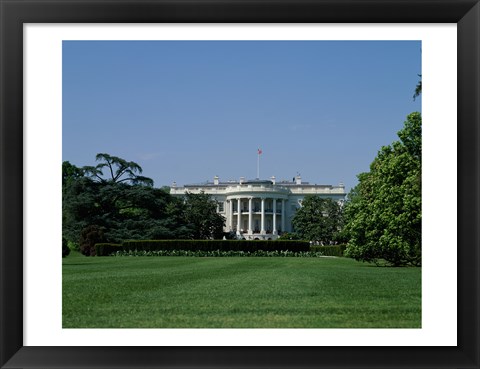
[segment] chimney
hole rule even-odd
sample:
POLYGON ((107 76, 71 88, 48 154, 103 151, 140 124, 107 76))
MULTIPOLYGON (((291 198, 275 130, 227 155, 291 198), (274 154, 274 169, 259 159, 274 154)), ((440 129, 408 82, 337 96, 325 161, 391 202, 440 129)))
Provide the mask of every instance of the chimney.
POLYGON ((243 184, 244 180, 245 182, 245 177, 240 177, 240 179, 239 183, 242 184, 243 184))
POLYGON ((176 182, 175 181, 173 182, 171 187, 174 188, 178 187, 177 186, 176 182))
POLYGON ((214 178, 214 185, 219 185, 219 178, 220 177, 216 176, 214 178))
POLYGON ((303 182, 301 182, 301 177, 302 176, 298 175, 295 177, 295 181, 297 185, 299 185, 303 182))
POLYGON ((275 185, 276 181, 276 180, 275 176, 273 176, 269 179, 271 179, 273 185, 275 185))

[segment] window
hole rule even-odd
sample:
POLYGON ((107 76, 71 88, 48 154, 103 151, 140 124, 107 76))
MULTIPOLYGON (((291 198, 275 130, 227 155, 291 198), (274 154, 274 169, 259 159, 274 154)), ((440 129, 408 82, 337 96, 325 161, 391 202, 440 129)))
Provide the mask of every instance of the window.
POLYGON ((218 202, 218 212, 224 212, 224 202, 218 202))

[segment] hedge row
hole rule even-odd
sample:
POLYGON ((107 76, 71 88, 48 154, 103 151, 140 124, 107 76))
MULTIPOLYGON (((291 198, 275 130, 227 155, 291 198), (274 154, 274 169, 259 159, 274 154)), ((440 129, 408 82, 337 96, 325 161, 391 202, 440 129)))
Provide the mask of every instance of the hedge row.
POLYGON ((123 250, 143 250, 147 251, 170 250, 208 251, 212 251, 216 250, 223 251, 238 251, 251 252, 259 250, 270 251, 309 251, 309 242, 303 241, 277 240, 273 241, 255 240, 251 241, 237 240, 142 240, 138 241, 127 241, 123 243, 123 250))
POLYGON ((96 254, 94 255, 101 256, 107 256, 117 252, 123 250, 123 249, 121 244, 107 243, 97 243, 96 245, 95 243, 95 248, 96 254))
POLYGON ((269 251, 281 251, 304 252, 310 251, 310 247, 309 242, 305 241, 289 240, 277 240, 273 241, 255 240, 251 241, 237 240, 140 240, 136 241, 125 241, 122 245, 114 244, 106 244, 104 243, 95 245, 97 256, 105 256, 110 255, 118 251, 167 251, 179 250, 188 251, 231 251, 254 252, 258 250, 269 251))
POLYGON ((258 250, 253 252, 233 251, 221 251, 217 250, 211 251, 199 251, 177 250, 142 251, 134 250, 136 251, 129 250, 131 251, 118 251, 112 255, 116 257, 131 257, 148 256, 152 257, 159 256, 164 256, 203 257, 303 257, 324 257, 320 252, 309 252, 311 251, 303 252, 281 251, 270 251, 258 250))
POLYGON ((310 251, 315 252, 320 252, 322 255, 327 256, 336 256, 340 257, 344 256, 344 253, 346 249, 346 245, 335 245, 321 246, 313 245, 310 247, 310 251))
POLYGON ((305 241, 291 240, 280 240, 270 241, 256 240, 252 241, 236 240, 143 240, 139 241, 126 241, 122 244, 104 243, 95 244, 96 256, 106 256, 114 254, 118 252, 122 253, 135 252, 159 252, 159 254, 171 255, 171 251, 211 252, 227 252, 250 253, 254 255, 257 251, 274 252, 282 252, 287 251, 295 253, 304 252, 310 252, 325 256, 335 256, 342 257, 347 245, 317 246, 310 246, 309 242, 305 241))

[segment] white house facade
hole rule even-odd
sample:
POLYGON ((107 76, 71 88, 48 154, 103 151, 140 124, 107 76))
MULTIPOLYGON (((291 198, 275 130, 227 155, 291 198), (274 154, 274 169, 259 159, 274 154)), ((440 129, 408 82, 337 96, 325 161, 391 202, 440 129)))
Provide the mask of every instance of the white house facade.
POLYGON ((224 232, 235 232, 237 238, 251 240, 258 239, 263 240, 276 239, 282 232, 292 232, 292 219, 306 195, 317 195, 323 198, 330 198, 342 204, 346 196, 345 187, 341 182, 338 186, 312 184, 302 181, 300 176, 296 176, 292 181, 282 181, 276 182, 275 177, 271 177, 270 180, 245 180, 243 176, 237 181, 220 182, 219 176, 215 176, 213 182, 208 181, 200 184, 192 184, 179 187, 174 182, 170 188, 170 193, 175 196, 182 196, 186 193, 204 193, 210 195, 218 204, 217 211, 226 218, 224 232))

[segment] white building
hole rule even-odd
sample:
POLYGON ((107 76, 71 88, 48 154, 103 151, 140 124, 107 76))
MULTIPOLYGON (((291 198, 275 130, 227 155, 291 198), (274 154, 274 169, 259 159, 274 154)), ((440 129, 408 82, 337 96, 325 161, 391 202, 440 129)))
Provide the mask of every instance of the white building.
POLYGON ((218 212, 226 218, 225 232, 235 232, 238 238, 251 239, 275 239, 283 232, 292 232, 292 219, 296 211, 301 205, 303 198, 307 195, 318 195, 324 198, 329 198, 342 203, 346 195, 344 186, 341 182, 338 186, 311 184, 302 181, 300 176, 296 176, 292 181, 282 181, 276 182, 274 176, 269 180, 245 180, 243 176, 237 181, 220 182, 219 177, 215 176, 213 182, 208 181, 204 183, 187 185, 178 188, 175 181, 170 189, 170 193, 175 196, 183 196, 186 192, 193 193, 205 193, 218 202, 218 212))

